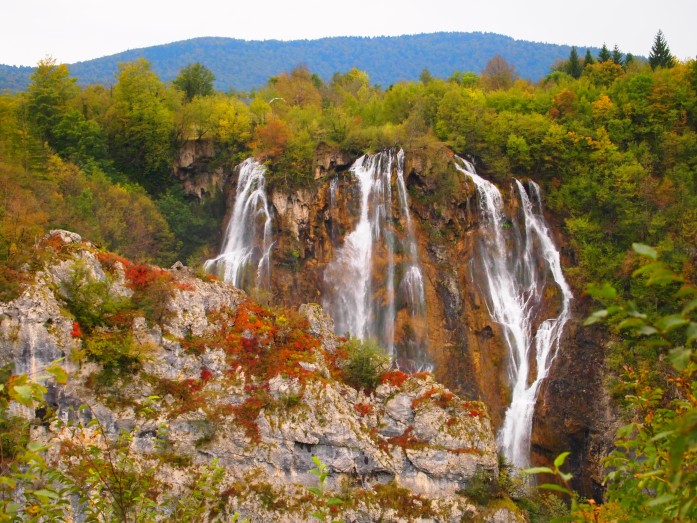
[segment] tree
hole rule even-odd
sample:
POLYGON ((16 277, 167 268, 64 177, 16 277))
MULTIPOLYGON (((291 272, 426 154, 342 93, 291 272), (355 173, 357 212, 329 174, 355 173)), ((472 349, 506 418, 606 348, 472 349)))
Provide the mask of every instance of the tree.
POLYGON ((510 88, 518 77, 514 67, 498 54, 491 58, 482 72, 481 76, 484 86, 490 90, 497 90, 510 88))
POLYGON ((612 61, 616 64, 619 65, 623 65, 624 62, 622 53, 619 49, 618 45, 616 44, 615 43, 611 56, 612 61))
POLYGON ((603 44, 598 56, 598 61, 602 63, 603 62, 610 61, 611 59, 611 55, 606 45, 607 44, 603 44))
POLYGON ((164 85, 152 70, 149 61, 142 58, 135 61, 119 65, 118 81, 113 90, 113 104, 106 114, 110 151, 118 167, 153 194, 164 190, 165 180, 169 180, 169 170, 173 155, 174 119, 174 110, 176 102, 164 85))
POLYGON ((671 54, 667 43, 661 30, 659 30, 655 37, 653 46, 649 55, 649 64, 654 71, 657 67, 672 68, 675 64, 675 60, 671 54))
POLYGON ((570 53, 568 64, 568 72, 573 78, 578 79, 581 75, 582 71, 582 67, 579 58, 578 53, 575 46, 573 46, 570 53))
POLYGON ((200 63, 196 62, 181 69, 177 77, 172 83, 175 87, 184 92, 186 100, 189 102, 196 96, 207 96, 212 94, 214 90, 213 84, 215 80, 215 76, 210 70, 200 63))
POLYGON ((587 49, 586 54, 584 58, 584 65, 583 63, 584 68, 589 65, 595 64, 595 60, 592 55, 590 50, 587 49))
POLYGON ((63 64, 57 65, 55 59, 49 57, 40 61, 35 71, 31 76, 32 82, 29 86, 28 113, 30 123, 37 134, 40 138, 47 141, 51 146, 55 146, 54 129, 68 110, 68 102, 76 94, 75 79, 70 77, 67 66, 63 64))

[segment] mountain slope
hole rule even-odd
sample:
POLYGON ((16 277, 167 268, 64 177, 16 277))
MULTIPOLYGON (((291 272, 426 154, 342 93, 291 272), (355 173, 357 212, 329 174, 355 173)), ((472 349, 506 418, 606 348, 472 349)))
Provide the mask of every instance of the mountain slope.
MULTIPOLYGON (((174 79, 181 68, 190 63, 200 62, 213 71, 216 77, 216 87, 221 90, 247 90, 264 84, 268 78, 301 64, 307 65, 312 72, 328 81, 335 72, 344 72, 354 67, 367 71, 372 81, 385 87, 402 80, 416 80, 425 67, 436 77, 449 77, 455 70, 480 72, 492 56, 499 54, 515 66, 521 77, 537 80, 544 76, 555 61, 569 57, 570 46, 529 42, 491 33, 434 33, 393 37, 336 37, 313 40, 279 41, 249 41, 227 38, 199 38, 128 51, 88 61, 71 64, 70 69, 82 84, 96 83, 113 84, 118 63, 131 61, 142 56, 152 63, 154 71, 165 81, 174 79)), ((27 85, 30 69, 0 66, 0 89, 21 89, 27 85), (18 73, 24 73, 25 83, 18 82, 18 73)))

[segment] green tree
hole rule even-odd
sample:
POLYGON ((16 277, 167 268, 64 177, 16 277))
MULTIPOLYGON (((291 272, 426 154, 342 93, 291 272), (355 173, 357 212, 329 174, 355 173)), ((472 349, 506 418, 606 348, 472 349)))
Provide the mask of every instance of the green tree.
POLYGON ((214 90, 213 84, 215 80, 215 76, 210 70, 200 63, 196 62, 188 65, 181 69, 173 84, 175 87, 184 92, 186 100, 190 102, 196 96, 207 96, 212 94, 214 90))
POLYGON ((595 63, 596 62, 592 55, 590 50, 587 49, 584 59, 584 63, 583 64, 584 68, 589 65, 591 65, 595 63))
POLYGON ((611 56, 610 52, 607 47, 604 43, 598 55, 598 61, 602 63, 603 62, 610 61, 612 57, 611 56))
POLYGON ((618 65, 622 65, 624 64, 623 55, 619 48, 617 44, 615 44, 611 56, 612 61, 616 64, 618 65))
POLYGON ((667 43, 661 30, 659 30, 655 37, 654 42, 649 57, 649 64, 654 71, 657 67, 672 68, 675 64, 675 60, 671 54, 667 43))
POLYGON ((55 128, 68 110, 68 102, 76 93, 75 79, 70 77, 68 67, 64 64, 57 65, 55 59, 47 58, 40 61, 31 77, 32 81, 28 89, 28 101, 27 105, 30 124, 37 135, 52 146, 56 144, 55 128))
POLYGON ((575 46, 573 46, 570 53, 568 64, 568 72, 573 78, 578 79, 581 75, 583 69, 581 64, 579 58, 577 50, 575 46))
POLYGON ((106 116, 110 151, 118 168, 122 169, 131 179, 141 184, 152 194, 160 193, 170 184, 170 167, 173 156, 174 122, 174 110, 176 106, 176 100, 152 70, 148 60, 141 58, 136 61, 119 65, 118 81, 114 88, 113 97, 114 101, 106 116))

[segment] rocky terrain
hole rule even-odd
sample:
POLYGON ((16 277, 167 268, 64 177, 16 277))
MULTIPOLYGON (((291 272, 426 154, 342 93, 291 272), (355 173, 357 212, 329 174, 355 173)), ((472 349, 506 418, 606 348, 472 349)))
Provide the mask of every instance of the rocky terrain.
MULTIPOLYGON (((190 493, 206 467, 217 466, 223 470, 214 487, 219 513, 238 513, 255 521, 309 521, 312 511, 322 507, 323 499, 309 494, 307 487, 316 485, 313 456, 328 467, 327 490, 343 500, 332 515, 346 521, 521 521, 513 504, 502 495, 484 508, 463 494, 476 481, 495 482, 500 472, 491 421, 482 402, 460 399, 427 373, 410 375, 382 369, 373 386, 363 387, 350 378, 346 341, 333 335, 331 319, 316 305, 268 310, 254 303, 241 290, 177 264, 168 270, 133 263, 92 246, 71 232, 55 231, 38 246, 36 277, 17 300, 0 304, 0 364, 14 363, 14 372, 39 377, 43 368, 59 358, 70 377, 65 387, 49 383, 48 403, 55 415, 36 425, 32 435, 50 444, 49 461, 79 483, 89 449, 99 448, 110 457, 120 433, 128 436, 121 448, 134 471, 149 472, 158 492, 190 493)), ((46 415, 23 410, 23 416, 46 415)))
MULTIPOLYGON (((481 275, 473 274, 471 264, 480 234, 478 207, 475 187, 454 169, 452 151, 441 146, 406 150, 405 175, 424 281, 429 358, 433 361, 435 378, 463 397, 479 400, 487 405, 495 432, 500 427, 505 409, 509 401, 507 351, 501 327, 491 320, 480 283, 481 275)), ((272 302, 295 306, 308 301, 322 302, 325 287, 324 269, 332 259, 345 234, 354 227, 357 214, 356 181, 348 171, 357 156, 323 145, 317 150, 314 162, 315 185, 311 188, 289 189, 281 184, 269 184, 269 199, 273 207, 275 244, 272 253, 272 302), (329 198, 333 180, 334 202, 329 198)), ((602 498, 599 461, 612 444, 614 413, 603 382, 602 339, 580 328, 582 320, 587 314, 587 301, 579 299, 572 302, 573 312, 547 385, 543 389, 535 417, 532 460, 536 464, 549 464, 559 452, 571 450, 575 487, 586 496, 602 498), (604 405, 603 409, 587 409, 591 405, 604 405)), ((208 166, 215 162, 216 152, 203 144, 187 146, 188 175, 181 168, 177 171, 184 184, 196 196, 214 191, 222 183, 230 210, 235 198, 236 170, 231 166, 224 168, 222 178, 219 170, 213 186, 206 188, 211 175, 208 166)), ((547 216, 565 267, 573 265, 556 217, 547 216)), ((511 177, 486 175, 506 192, 512 192, 511 177)), ((573 293, 581 299, 584 289, 575 289, 573 293)), ((516 198, 508 198, 508 206, 516 205, 516 198)), ((553 311, 540 310, 540 319, 553 311)), ((555 299, 549 299, 549 307, 555 307, 555 299)))

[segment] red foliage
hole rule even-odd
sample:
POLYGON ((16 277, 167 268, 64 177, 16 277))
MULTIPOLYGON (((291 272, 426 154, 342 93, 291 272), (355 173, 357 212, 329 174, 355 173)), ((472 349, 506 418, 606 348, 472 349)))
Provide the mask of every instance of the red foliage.
POLYGON ((361 416, 365 416, 373 414, 374 410, 374 406, 371 404, 364 403, 360 404, 355 404, 355 409, 361 416))
POLYGON ((234 406, 231 410, 235 416, 236 423, 244 429, 245 433, 253 443, 260 443, 261 437, 258 424, 255 422, 261 410, 267 403, 264 399, 257 396, 253 396, 246 399, 244 403, 238 406, 234 406))
POLYGON ((176 285, 177 289, 184 291, 191 291, 195 290, 195 288, 192 284, 186 283, 179 283, 176 285))
POLYGON ((127 267, 126 272, 126 278, 128 281, 128 286, 135 290, 141 290, 148 287, 158 280, 168 281, 172 278, 170 274, 164 270, 144 264, 138 264, 127 267))
POLYGON ((442 391, 434 387, 430 387, 423 395, 418 398, 415 398, 412 402, 412 408, 417 409, 420 405, 426 401, 431 400, 437 405, 442 408, 447 408, 454 397, 453 393, 449 391, 442 391))
POLYGON ((121 264, 125 268, 133 265, 131 261, 127 259, 110 252, 99 252, 95 254, 97 258, 103 267, 105 267, 108 271, 113 272, 115 268, 117 262, 121 264))
POLYGON ((77 321, 76 321, 74 322, 73 323, 73 328, 72 326, 71 336, 75 338, 82 338, 83 334, 77 321))
POLYGON ((212 379, 213 375, 212 371, 208 370, 210 369, 203 369, 201 370, 200 375, 200 380, 204 382, 208 382, 212 379))
POLYGON ((400 387, 406 380, 409 376, 405 373, 401 371, 397 370, 393 370, 385 373, 381 375, 379 379, 381 384, 389 384, 393 386, 400 387))
POLYGON ((402 435, 393 437, 387 439, 387 442, 389 445, 398 446, 404 449, 416 449, 423 448, 426 444, 425 442, 417 438, 412 434, 413 430, 413 426, 408 426, 402 435))
POLYGON ((252 145, 254 152, 254 156, 262 161, 275 158, 282 154, 287 144, 289 137, 289 132, 285 122, 277 118, 272 118, 267 123, 256 128, 255 135, 252 145))

